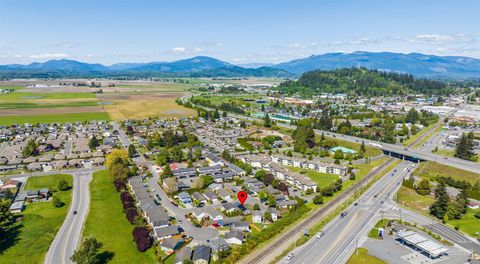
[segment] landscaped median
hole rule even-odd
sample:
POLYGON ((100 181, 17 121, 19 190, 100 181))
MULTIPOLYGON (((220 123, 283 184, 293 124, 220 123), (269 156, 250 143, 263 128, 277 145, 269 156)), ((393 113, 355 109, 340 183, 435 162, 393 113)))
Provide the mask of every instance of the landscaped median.
POLYGON ((62 224, 65 218, 71 202, 72 190, 58 191, 57 187, 59 180, 66 180, 71 187, 73 179, 71 175, 58 174, 46 176, 30 177, 25 187, 26 190, 37 190, 48 187, 53 196, 58 198, 65 204, 60 207, 55 207, 51 201, 43 201, 27 204, 25 209, 20 215, 22 218, 15 223, 9 235, 8 244, 4 250, 0 250, 0 263, 42 263, 51 243, 62 224))
POLYGON ((120 193, 116 191, 115 187, 109 175, 108 171, 99 171, 93 174, 93 179, 90 185, 91 200, 89 213, 84 228, 83 237, 92 235, 99 241, 103 243, 100 253, 110 259, 108 263, 156 263, 157 259, 154 248, 152 248, 143 253, 138 251, 132 236, 133 225, 129 223, 124 214, 120 197, 120 193))

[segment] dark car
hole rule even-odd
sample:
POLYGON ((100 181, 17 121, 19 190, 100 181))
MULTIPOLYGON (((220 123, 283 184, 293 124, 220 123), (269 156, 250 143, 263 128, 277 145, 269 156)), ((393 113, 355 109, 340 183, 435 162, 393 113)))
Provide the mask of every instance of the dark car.
POLYGON ((76 215, 77 213, 76 209, 75 211, 74 209, 73 214, 76 215))

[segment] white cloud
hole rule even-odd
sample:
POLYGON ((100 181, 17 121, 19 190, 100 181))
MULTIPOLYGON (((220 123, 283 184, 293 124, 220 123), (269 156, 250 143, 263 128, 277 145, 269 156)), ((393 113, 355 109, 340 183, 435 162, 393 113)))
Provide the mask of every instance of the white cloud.
POLYGON ((38 54, 30 55, 29 57, 32 59, 49 59, 64 58, 68 57, 68 55, 63 53, 47 53, 43 54, 38 54))
POLYGON ((172 49, 172 52, 178 53, 182 53, 186 51, 187 49, 183 47, 176 47, 172 49))
POLYGON ((411 37, 408 41, 413 43, 417 43, 419 42, 423 43, 436 44, 453 43, 464 42, 472 42, 473 40, 474 39, 464 34, 451 35, 429 34, 421 34, 423 35, 418 35, 411 37))
POLYGON ((202 49, 197 47, 197 48, 194 49, 193 52, 201 52, 204 50, 202 49))

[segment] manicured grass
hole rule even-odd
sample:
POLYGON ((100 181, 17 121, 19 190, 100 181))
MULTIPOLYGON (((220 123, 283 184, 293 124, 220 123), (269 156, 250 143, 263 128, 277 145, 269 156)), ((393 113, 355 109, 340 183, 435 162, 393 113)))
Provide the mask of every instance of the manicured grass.
POLYGON ((63 123, 81 121, 103 120, 106 121, 110 120, 109 115, 105 112, 98 112, 94 113, 83 113, 61 114, 40 115, 28 116, 0 116, 0 125, 24 124, 25 123, 35 124, 40 123, 63 123))
POLYGON ((415 210, 424 214, 429 214, 429 206, 433 203, 434 199, 434 195, 425 195, 425 196, 418 194, 415 190, 402 186, 397 193, 397 202, 401 205, 415 210))
POLYGON ((414 171, 414 175, 424 178, 427 178, 434 181, 437 177, 442 176, 446 177, 450 176, 456 180, 464 180, 469 182, 473 184, 478 180, 480 180, 480 174, 471 172, 469 171, 463 170, 453 167, 440 164, 434 162, 428 161, 429 162, 424 162, 420 164, 418 168, 414 171))
POLYGON ((469 208, 466 214, 459 220, 449 220, 448 223, 449 224, 454 227, 458 227, 462 231, 475 238, 480 238, 480 235, 475 235, 475 233, 480 233, 480 219, 475 217, 475 213, 480 211, 480 209, 471 209, 469 208))
MULTIPOLYGON (((325 136, 325 140, 332 143, 337 146, 342 146, 348 148, 349 148, 358 152, 360 150, 361 144, 361 139, 359 139, 359 143, 347 141, 341 139, 325 136)), ((382 154, 382 151, 378 148, 370 146, 367 144, 365 144, 366 150, 366 155, 372 157, 378 156, 382 154)), ((318 140, 320 139, 320 135, 318 135, 318 140)))
MULTIPOLYGON (((9 241, 16 240, 13 245, 0 254, 0 263, 43 263, 45 255, 56 234, 60 228, 64 220, 71 202, 71 190, 53 193, 65 203, 64 207, 57 208, 52 205, 52 202, 39 202, 27 205, 25 210, 22 213, 23 219, 16 224, 18 237, 13 238, 9 241)), ((51 175, 47 176, 30 177, 27 183, 26 189, 38 189, 47 187, 52 191, 56 191, 58 182, 62 179, 66 180, 71 186, 73 180, 71 175, 51 175)))
POLYGON ((321 187, 325 187, 329 185, 339 179, 339 175, 323 173, 308 169, 303 169, 295 167, 289 167, 290 170, 294 172, 300 173, 305 175, 320 186, 321 187))
POLYGON ((129 223, 124 214, 120 199, 120 195, 116 190, 108 175, 108 171, 100 171, 94 173, 92 182, 90 184, 91 199, 90 206, 90 210, 84 228, 83 236, 93 235, 104 244, 100 252, 106 251, 112 253, 113 257, 109 263, 156 263, 156 256, 153 248, 144 253, 137 251, 135 243, 133 242, 132 231, 134 226, 129 223))
POLYGON ((384 264, 388 263, 376 257, 372 256, 368 254, 368 250, 364 248, 359 248, 358 250, 358 254, 357 256, 355 251, 350 258, 346 263, 349 264, 367 264, 365 263, 372 264, 384 264))
POLYGON ((0 101, 5 100, 11 100, 15 101, 22 100, 30 100, 35 101, 33 100, 67 99, 91 98, 96 98, 96 94, 87 92, 83 93, 42 93, 20 92, 14 92, 10 93, 6 94, 0 94, 0 101))

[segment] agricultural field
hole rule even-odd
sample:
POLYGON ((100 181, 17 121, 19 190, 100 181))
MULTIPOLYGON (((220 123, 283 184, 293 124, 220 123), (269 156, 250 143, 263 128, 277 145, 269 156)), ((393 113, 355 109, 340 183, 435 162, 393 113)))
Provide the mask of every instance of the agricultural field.
MULTIPOLYGON (((115 87, 111 87, 111 82, 101 80, 103 93, 96 94, 91 91, 99 88, 92 88, 83 86, 79 87, 43 88, 25 88, 26 82, 17 83, 7 82, 0 84, 0 88, 9 89, 14 89, 14 91, 6 94, 0 94, 0 125, 5 125, 29 123, 71 122, 78 121, 135 119, 150 117, 170 118, 184 116, 190 117, 195 115, 196 111, 186 108, 175 103, 175 99, 182 96, 194 86, 190 83, 180 82, 116 82, 115 87)), ((42 83, 56 85, 58 82, 40 82, 42 83)))
POLYGON ((57 184, 62 179, 66 180, 71 187, 73 178, 69 175, 50 175, 48 176, 30 177, 27 183, 26 189, 38 189, 48 187, 65 205, 58 208, 54 207, 51 202, 39 202, 27 205, 25 210, 22 213, 23 219, 15 224, 14 231, 18 236, 12 236, 10 240, 11 244, 2 252, 0 252, 0 263, 43 263, 45 255, 50 245, 61 226, 64 220, 71 202, 71 190, 61 192, 57 191, 57 184))
POLYGON ((84 228, 83 236, 93 235, 98 240, 103 243, 100 253, 104 252, 113 256, 109 263, 126 263, 133 260, 137 263, 156 263, 156 258, 154 248, 150 249, 144 253, 138 252, 132 238, 132 231, 134 226, 129 223, 124 214, 119 195, 110 179, 107 171, 98 171, 93 174, 93 179, 90 184, 91 196, 90 208, 84 228))

